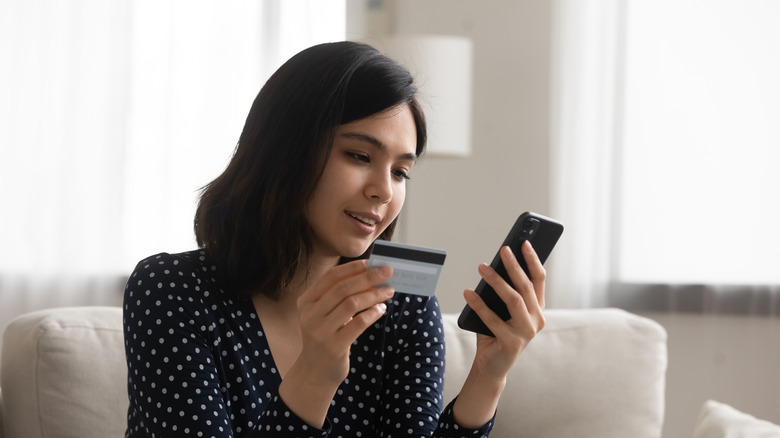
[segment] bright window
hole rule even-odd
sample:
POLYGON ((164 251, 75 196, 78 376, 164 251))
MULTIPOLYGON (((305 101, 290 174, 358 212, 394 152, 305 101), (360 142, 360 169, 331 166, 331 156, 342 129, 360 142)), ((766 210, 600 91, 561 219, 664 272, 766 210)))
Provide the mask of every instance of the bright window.
POLYGON ((616 193, 619 226, 615 275, 620 282, 641 283, 780 284, 780 25, 780 2, 769 0, 654 0, 626 2, 624 97, 619 113, 623 123, 617 140, 618 156, 616 193))
POLYGON ((306 46, 345 39, 345 0, 106 1, 4 0, 0 3, 0 201, 0 236, 4 246, 0 259, 0 292, 23 290, 18 284, 51 277, 56 287, 63 277, 85 279, 122 276, 129 272, 138 260, 156 252, 195 249, 192 223, 198 190, 218 175, 224 168, 234 148, 253 99, 269 75, 284 61, 306 46))

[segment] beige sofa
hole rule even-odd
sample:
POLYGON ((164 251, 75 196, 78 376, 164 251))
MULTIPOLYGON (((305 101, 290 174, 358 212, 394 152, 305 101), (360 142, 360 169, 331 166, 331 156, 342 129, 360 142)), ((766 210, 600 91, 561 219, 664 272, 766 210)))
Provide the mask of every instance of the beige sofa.
MULTIPOLYGON (((648 319, 617 309, 555 310, 546 311, 547 326, 530 345, 515 367, 501 401, 496 425, 492 437, 577 438, 625 438, 660 437, 663 422, 666 357, 666 333, 660 325, 648 319)), ((21 316, 10 324, 4 335, 0 375, 2 428, 5 438, 123 437, 127 404, 121 309, 114 307, 80 307, 44 310, 21 316)), ((456 328, 456 315, 445 315, 447 362, 444 392, 449 401, 465 378, 474 353, 474 335, 456 328)))

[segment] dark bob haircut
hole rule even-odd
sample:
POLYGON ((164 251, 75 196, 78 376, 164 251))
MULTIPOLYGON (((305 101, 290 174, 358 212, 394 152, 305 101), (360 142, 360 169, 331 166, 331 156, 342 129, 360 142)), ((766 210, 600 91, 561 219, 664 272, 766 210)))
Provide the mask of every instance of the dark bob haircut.
MULTIPOLYGON (((233 292, 246 296, 262 293, 276 300, 300 268, 307 269, 312 249, 312 231, 303 214, 323 172, 334 141, 336 127, 376 114, 398 105, 408 105, 415 121, 417 138, 416 155, 422 156, 427 138, 425 118, 416 96, 417 90, 412 77, 406 69, 369 45, 352 42, 337 42, 313 46, 295 55, 275 72, 261 89, 252 106, 232 158, 224 172, 202 190, 195 216, 194 227, 198 244, 214 258, 233 292)), ((390 240, 395 226, 393 221, 379 238, 390 240)))

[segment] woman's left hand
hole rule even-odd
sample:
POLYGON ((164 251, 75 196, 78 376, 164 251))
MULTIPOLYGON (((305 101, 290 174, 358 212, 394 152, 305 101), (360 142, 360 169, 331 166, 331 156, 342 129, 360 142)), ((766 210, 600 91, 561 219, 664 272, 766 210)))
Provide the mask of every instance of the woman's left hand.
POLYGON ((480 427, 489 421, 494 414, 501 394, 505 386, 508 373, 520 354, 546 323, 543 315, 546 272, 529 242, 524 242, 521 251, 529 270, 530 278, 523 270, 509 247, 502 247, 500 251, 501 258, 511 280, 511 285, 487 265, 480 265, 479 270, 481 276, 497 293, 509 310, 510 318, 505 322, 486 305, 482 299, 472 290, 465 290, 464 295, 468 304, 478 315, 495 336, 477 335, 477 352, 469 374, 453 407, 454 420, 463 427, 472 428, 480 427))
POLYGON ((545 324, 543 313, 545 302, 545 288, 546 272, 530 243, 526 241, 522 246, 521 251, 529 270, 530 278, 524 272, 510 248, 505 246, 500 249, 501 258, 511 280, 510 285, 486 263, 479 266, 480 275, 497 293, 509 309, 510 319, 505 321, 488 308, 481 298, 472 290, 466 290, 464 294, 469 306, 473 309, 495 336, 478 335, 476 356, 471 371, 481 378, 498 382, 504 380, 520 354, 545 324))

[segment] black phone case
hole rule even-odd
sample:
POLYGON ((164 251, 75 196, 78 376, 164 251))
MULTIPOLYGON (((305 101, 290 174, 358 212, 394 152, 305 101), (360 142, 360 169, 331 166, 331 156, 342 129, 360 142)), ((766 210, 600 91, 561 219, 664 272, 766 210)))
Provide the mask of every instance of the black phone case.
MULTIPOLYGON (((526 240, 530 240, 541 262, 545 262, 563 232, 563 226, 559 221, 531 212, 525 212, 518 218, 501 246, 510 246, 523 270, 528 274, 528 268, 520 250, 521 246, 526 240)), ((497 294, 494 289, 481 279, 475 290, 492 310, 505 321, 509 319, 510 315, 505 304, 497 294)), ((467 304, 459 316, 458 325, 463 329, 491 336, 494 335, 467 304)), ((499 252, 497 252, 490 266, 508 283, 513 284, 501 260, 499 252)))

